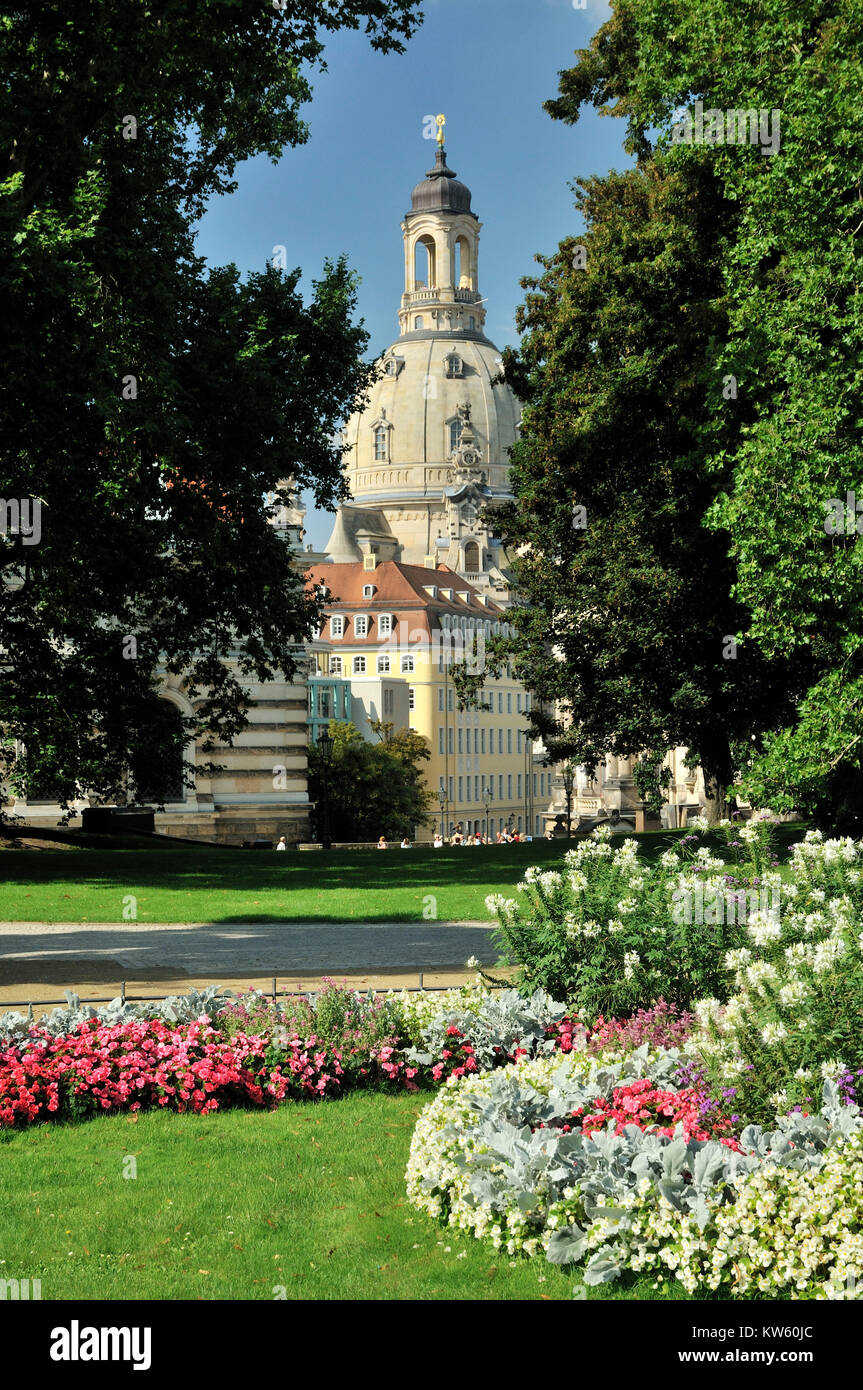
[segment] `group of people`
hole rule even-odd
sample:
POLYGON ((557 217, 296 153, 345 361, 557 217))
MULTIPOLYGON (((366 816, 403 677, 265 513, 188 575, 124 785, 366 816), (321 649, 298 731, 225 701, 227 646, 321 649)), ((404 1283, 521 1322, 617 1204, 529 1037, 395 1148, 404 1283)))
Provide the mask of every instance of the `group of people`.
POLYGON ((434 848, 440 848, 447 844, 452 846, 461 845, 508 844, 521 842, 524 838, 521 832, 506 828, 497 831, 494 839, 489 836, 484 838, 479 830, 467 833, 463 831, 462 824, 458 823, 449 839, 445 841, 439 831, 435 831, 434 848))
MULTIPOLYGON (((465 833, 460 821, 448 839, 444 839, 438 830, 434 833, 433 848, 441 848, 445 845, 453 846, 520 843, 526 838, 521 832, 507 828, 497 831, 494 840, 489 836, 484 838, 479 830, 465 833)), ((382 833, 376 845, 379 850, 389 849, 389 843, 382 833)), ((409 849, 413 846, 408 838, 404 836, 400 845, 400 849, 409 849)))

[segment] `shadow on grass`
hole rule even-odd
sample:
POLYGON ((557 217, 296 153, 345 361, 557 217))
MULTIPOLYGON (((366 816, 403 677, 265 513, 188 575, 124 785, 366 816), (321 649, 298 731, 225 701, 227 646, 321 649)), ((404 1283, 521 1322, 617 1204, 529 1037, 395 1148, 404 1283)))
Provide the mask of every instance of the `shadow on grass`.
MULTIPOLYGON (((344 891, 369 894, 408 890, 420 895, 437 892, 448 877, 464 889, 511 890, 529 865, 557 866, 577 839, 539 840, 512 845, 434 849, 289 852, 225 850, 216 857, 207 848, 149 845, 145 848, 89 848, 72 855, 64 851, 5 851, 0 858, 0 870, 8 888, 25 889, 60 882, 82 889, 113 890, 122 897, 134 885, 137 889, 196 894, 275 892, 289 899, 294 894, 314 894, 313 920, 322 924, 351 921, 346 911, 321 912, 322 895, 344 891)), ((310 920, 309 912, 291 910, 289 900, 284 907, 256 913, 214 912, 212 903, 183 920, 250 925, 276 921, 287 923, 310 920)), ((681 830, 636 834, 645 862, 651 863, 686 834, 681 830)), ((360 920, 372 923, 420 921, 421 910, 403 913, 392 904, 389 908, 364 910, 360 920)), ((789 845, 802 837, 806 827, 798 823, 778 827, 779 858, 786 859, 789 845)), ((710 837, 715 848, 724 847, 724 837, 710 837)))

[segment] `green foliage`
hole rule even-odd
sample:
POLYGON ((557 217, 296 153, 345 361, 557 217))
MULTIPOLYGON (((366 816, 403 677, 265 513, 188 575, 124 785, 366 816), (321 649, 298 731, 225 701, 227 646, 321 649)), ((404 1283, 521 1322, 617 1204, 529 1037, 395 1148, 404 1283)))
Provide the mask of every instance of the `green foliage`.
POLYGON ((167 0, 150 10, 115 0, 92 6, 48 3, 9 11, 0 30, 0 58, 6 78, 0 105, 0 142, 9 155, 0 193, 0 285, 4 306, 4 370, 0 379, 0 497, 40 501, 41 540, 30 546, 14 534, 0 536, 0 725, 28 749, 11 780, 19 787, 28 779, 67 802, 87 789, 106 800, 127 800, 129 764, 146 765, 147 790, 159 796, 175 781, 178 755, 193 733, 208 752, 244 727, 247 681, 293 670, 298 644, 314 626, 317 612, 272 521, 276 506, 261 501, 287 478, 326 506, 345 494, 334 430, 369 383, 364 329, 353 321, 356 283, 344 260, 326 264, 306 304, 297 292, 301 272, 268 267, 242 281, 235 266, 207 269, 194 248, 194 225, 211 196, 232 190, 235 165, 261 152, 274 159, 309 135, 299 113, 310 94, 307 69, 322 64, 322 34, 363 26, 375 49, 400 51, 417 24, 415 0, 347 0, 336 7, 296 0, 284 7, 167 0), (194 710, 179 731, 159 716, 156 676, 162 670, 186 674, 194 710))
MULTIPOLYGON (((638 860, 638 843, 628 839, 613 849, 609 832, 602 827, 565 854, 563 871, 527 869, 517 901, 491 896, 486 904, 499 918, 498 938, 506 962, 518 965, 518 987, 528 994, 539 986, 558 999, 565 999, 574 1012, 591 1022, 600 1016, 626 1017, 662 998, 684 1009, 707 992, 721 997, 726 989, 725 952, 744 938, 737 914, 711 914, 676 910, 697 882, 726 886, 721 870, 727 866, 699 841, 708 824, 703 820, 698 832, 680 843, 681 854, 669 849, 652 869, 638 860)), ((753 875, 759 864, 754 858, 747 867, 753 875)))
POLYGON ((863 843, 847 838, 826 840, 815 830, 793 848, 790 877, 780 885, 781 909, 772 921, 759 915, 747 924, 746 946, 730 953, 725 966, 733 976, 733 991, 722 1009, 714 999, 700 1002, 697 1011, 702 1023, 701 1035, 693 1040, 707 1063, 708 1078, 717 1095, 722 1087, 736 1088, 735 1107, 755 1120, 788 1107, 816 1108, 823 1077, 847 1083, 850 1095, 863 1093, 857 1072, 863 1065, 863 843))
POLYGON ((863 76, 863 12, 856 0, 762 8, 742 22, 734 0, 617 0, 611 17, 560 80, 560 96, 545 106, 554 118, 574 124, 585 103, 627 120, 627 147, 637 167, 577 185, 586 231, 541 259, 542 277, 525 281, 521 351, 506 360, 507 376, 527 404, 521 438, 513 451, 515 503, 502 530, 531 609, 515 615, 518 670, 547 702, 561 700, 562 726, 582 762, 599 750, 625 753, 682 742, 699 755, 711 782, 723 787, 739 772, 745 791, 859 831, 863 814, 863 597, 859 511, 834 535, 825 526, 832 499, 863 498, 860 401, 863 333, 859 262, 863 114, 857 95, 863 76), (705 110, 765 110, 782 136, 773 154, 748 144, 677 143, 671 138, 675 114, 699 97, 705 110), (573 529, 572 504, 586 507, 586 527, 573 529), (753 749, 741 767, 731 751, 739 741, 753 749), (587 248, 584 269, 573 256, 576 243, 587 248))
POLYGON ((328 727, 333 740, 331 763, 325 767, 317 744, 309 746, 309 792, 316 805, 316 823, 318 838, 322 835, 324 805, 328 805, 331 840, 344 842, 377 840, 382 833, 388 840, 413 835, 416 826, 431 822, 430 811, 433 798, 423 780, 422 762, 430 758, 428 740, 407 728, 394 733, 391 725, 372 725, 382 740, 376 744, 367 743, 352 722, 332 721, 328 727))

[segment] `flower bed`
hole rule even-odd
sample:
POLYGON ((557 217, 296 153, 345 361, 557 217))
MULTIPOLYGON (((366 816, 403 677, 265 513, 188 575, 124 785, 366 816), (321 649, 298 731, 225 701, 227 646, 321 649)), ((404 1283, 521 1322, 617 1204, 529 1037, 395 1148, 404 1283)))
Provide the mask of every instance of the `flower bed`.
POLYGON ((860 1181, 861 1119, 857 1107, 844 1105, 835 1083, 825 1083, 822 1114, 781 1116, 772 1130, 746 1125, 735 1142, 700 1137, 690 1097, 676 1087, 681 1055, 644 1046, 624 1060, 610 1062, 580 1053, 525 1061, 482 1076, 449 1080, 423 1113, 416 1127, 407 1172, 408 1197, 417 1208, 512 1254, 541 1255, 556 1263, 584 1263, 584 1282, 599 1285, 626 1270, 654 1269, 659 1279, 675 1273, 689 1291, 728 1285, 738 1292, 768 1289, 791 1297, 820 1295, 844 1278, 850 1261, 863 1251, 859 1229, 863 1200, 860 1181), (651 1096, 652 1106, 640 1106, 626 1125, 613 1113, 621 1097, 651 1096), (788 1250, 789 1233, 805 1215, 805 1238, 798 1252, 788 1250), (664 1120, 689 1105, 688 1126, 682 1118, 670 1136, 664 1120), (774 1226, 762 1194, 773 1193, 774 1226), (604 1128, 596 1128, 591 1117, 610 1116, 604 1128))

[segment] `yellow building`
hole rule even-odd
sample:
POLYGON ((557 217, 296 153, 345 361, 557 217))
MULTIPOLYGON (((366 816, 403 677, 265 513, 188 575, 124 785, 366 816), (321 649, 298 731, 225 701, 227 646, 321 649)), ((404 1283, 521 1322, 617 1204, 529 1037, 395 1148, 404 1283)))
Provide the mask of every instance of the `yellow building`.
MULTIPOLYGON (((319 564, 309 572, 310 583, 325 586, 325 614, 317 660, 320 673, 350 682, 352 709, 360 707, 365 716, 398 723, 399 694, 407 693, 408 726, 428 739, 431 757, 425 776, 435 798, 435 823, 449 834, 460 821, 465 832, 494 836, 506 826, 525 834, 543 834, 551 786, 551 771, 534 765, 533 751, 525 733, 529 697, 508 668, 484 687, 479 708, 460 711, 452 676, 452 665, 466 659, 473 670, 482 669, 487 639, 508 631, 505 611, 451 570, 430 560, 422 567, 367 555, 362 562, 319 564)), ((417 839, 431 840, 434 826, 416 827, 417 839)))

